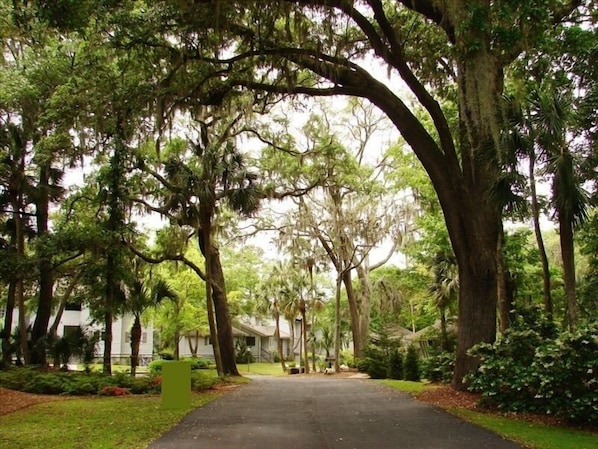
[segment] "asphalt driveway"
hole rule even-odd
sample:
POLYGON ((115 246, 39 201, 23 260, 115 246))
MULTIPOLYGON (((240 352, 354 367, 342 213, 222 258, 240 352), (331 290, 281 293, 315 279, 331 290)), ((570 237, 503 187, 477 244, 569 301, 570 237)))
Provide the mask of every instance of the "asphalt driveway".
POLYGON ((465 422, 433 406, 415 401, 410 396, 368 380, 313 376, 258 377, 251 383, 187 415, 181 423, 150 445, 149 449, 307 449, 483 449, 514 449, 522 447, 476 426, 465 422))

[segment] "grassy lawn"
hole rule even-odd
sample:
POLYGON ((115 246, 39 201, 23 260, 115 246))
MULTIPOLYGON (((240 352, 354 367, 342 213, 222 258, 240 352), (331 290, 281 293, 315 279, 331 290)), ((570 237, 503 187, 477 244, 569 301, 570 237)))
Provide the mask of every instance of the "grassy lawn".
POLYGON ((266 375, 280 376, 284 375, 282 368, 280 363, 253 363, 249 364, 237 364, 238 370, 241 375, 251 374, 266 375))
MULTIPOLYGON (((541 424, 537 424, 493 414, 476 412, 460 408, 449 408, 448 411, 468 421, 493 431, 506 438, 517 442, 530 449, 591 449, 598 448, 598 434, 586 432, 570 428, 554 427, 541 424)), ((414 395, 418 394, 428 388, 435 388, 420 382, 415 382, 388 380, 381 380, 380 383, 414 395)))
POLYGON ((497 433, 507 438, 521 443, 526 447, 536 449, 591 449, 598 448, 598 434, 594 434, 573 429, 554 427, 506 418, 507 417, 498 416, 461 409, 451 409, 450 412, 467 420, 497 433))
POLYGON ((192 394, 192 408, 179 410, 162 410, 160 396, 132 396, 115 398, 89 397, 40 404, 0 417, 0 448, 23 449, 50 448, 81 449, 143 448, 173 426, 192 409, 205 404, 218 397, 218 392, 192 394))
POLYGON ((383 384, 407 393, 414 395, 416 395, 422 392, 428 388, 435 388, 423 382, 417 382, 400 380, 396 380, 387 379, 378 381, 383 384))

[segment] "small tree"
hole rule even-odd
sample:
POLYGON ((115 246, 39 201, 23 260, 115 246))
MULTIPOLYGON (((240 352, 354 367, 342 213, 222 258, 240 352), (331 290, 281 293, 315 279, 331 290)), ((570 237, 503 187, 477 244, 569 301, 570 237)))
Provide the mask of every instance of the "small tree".
POLYGON ((404 371, 403 356, 399 350, 395 348, 395 350, 391 352, 389 360, 388 372, 387 377, 391 379, 396 379, 398 380, 403 379, 404 371))
POLYGON ((419 363, 416 349, 414 345, 410 345, 407 349, 404 366, 404 379, 410 381, 419 381, 420 379, 419 363))

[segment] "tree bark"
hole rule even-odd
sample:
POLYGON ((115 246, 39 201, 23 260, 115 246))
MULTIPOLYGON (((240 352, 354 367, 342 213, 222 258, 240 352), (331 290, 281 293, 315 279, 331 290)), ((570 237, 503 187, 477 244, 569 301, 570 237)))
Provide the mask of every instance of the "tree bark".
POLYGON ((559 215, 559 229, 561 253, 563 264, 563 273, 567 311, 567 318, 568 326, 571 331, 575 329, 578 321, 578 307, 576 295, 575 260, 574 250, 573 229, 570 220, 565 216, 559 215))
POLYGON ((217 287, 213 290, 213 298, 218 332, 218 336, 222 361, 222 368, 225 375, 240 376, 236 363, 235 356, 234 338, 226 291, 225 279, 218 248, 212 245, 212 280, 217 287))
POLYGON ((130 333, 131 360, 130 361, 131 376, 135 377, 137 368, 139 364, 139 353, 140 345, 142 334, 142 329, 139 315, 135 315, 133 324, 130 333))
MULTIPOLYGON (((50 259, 47 255, 47 251, 42 247, 38 257, 39 281, 38 300, 38 304, 35 321, 32 330, 32 342, 31 363, 37 365, 46 365, 46 347, 45 340, 47 333, 52 310, 53 290, 54 281, 52 264, 50 259)), ((39 183, 37 192, 36 211, 37 238, 42 239, 48 234, 49 208, 50 197, 49 192, 49 165, 45 164, 40 167, 39 183)))
POLYGON ((500 332, 505 332, 510 327, 512 310, 514 306, 511 293, 512 289, 508 288, 508 274, 505 269, 503 253, 504 243, 504 230, 501 226, 498 242, 497 253, 497 272, 498 288, 499 322, 499 328, 500 332))
MULTIPOLYGON (((347 294, 351 323, 351 327, 353 339, 353 348, 354 358, 357 360, 363 356, 363 352, 364 346, 362 346, 363 336, 362 338, 360 323, 358 302, 354 288, 353 289, 351 270, 346 270, 340 275, 347 294)), ((366 342, 368 337, 366 336, 366 342)))
POLYGON ((302 320, 302 329, 303 349, 304 353, 303 355, 304 361, 304 365, 305 373, 308 374, 309 372, 308 348, 307 341, 307 330, 306 311, 306 307, 305 300, 301 297, 299 307, 302 320))
POLYGON ((282 341, 280 337, 280 315, 277 311, 275 314, 275 336, 277 343, 277 348, 280 359, 282 369, 285 374, 287 370, 285 359, 285 356, 283 352, 283 346, 282 341))
POLYGON ((7 294, 6 311, 2 333, 2 367, 9 367, 12 363, 12 356, 14 352, 12 349, 11 339, 12 329, 12 323, 14 311, 16 303, 16 282, 14 279, 10 281, 7 294))
POLYGON ((359 301, 358 302, 359 332, 360 342, 359 340, 360 358, 363 354, 363 351, 367 346, 369 342, 370 328, 371 300, 372 296, 371 285, 369 274, 369 264, 364 261, 365 267, 361 265, 357 266, 356 269, 357 275, 360 282, 360 288, 358 294, 359 301))
POLYGON ((536 157, 534 149, 532 148, 529 155, 529 180, 531 200, 531 206, 533 227, 541 261, 543 278, 543 287, 544 309, 548 319, 552 322, 553 316, 553 306, 551 292, 551 278, 548 259, 540 227, 540 211, 536 189, 535 172, 535 163, 536 157))

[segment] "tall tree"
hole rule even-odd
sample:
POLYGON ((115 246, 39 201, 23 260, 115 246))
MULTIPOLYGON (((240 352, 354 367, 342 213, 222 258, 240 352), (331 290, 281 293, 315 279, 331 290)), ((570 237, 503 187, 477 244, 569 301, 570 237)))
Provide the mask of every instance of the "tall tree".
POLYGON ((260 197, 255 174, 248 169, 243 154, 235 147, 234 136, 237 117, 228 122, 213 121, 211 125, 204 122, 200 124, 199 136, 200 142, 179 146, 178 154, 174 150, 165 164, 165 178, 152 169, 147 169, 162 183, 164 190, 162 212, 176 214, 181 223, 191 227, 197 239, 199 247, 205 259, 206 297, 208 312, 213 305, 216 319, 216 323, 211 326, 214 342, 217 338, 221 352, 215 347, 215 356, 221 358, 223 374, 238 375, 235 359, 231 320, 228 307, 224 274, 217 246, 214 239, 214 231, 218 211, 227 208, 242 215, 250 215, 257 209, 260 197))
MULTIPOLYGON (((427 0, 382 2, 373 0, 358 4, 343 0, 291 1, 273 3, 267 7, 261 2, 218 2, 216 9, 210 0, 204 0, 181 8, 177 21, 193 30, 193 36, 218 35, 224 43, 236 38, 236 45, 222 53, 206 52, 196 39, 182 39, 177 50, 186 55, 190 64, 195 60, 213 62, 217 69, 212 80, 224 92, 239 86, 278 94, 348 95, 366 98, 386 113, 419 158, 431 179, 439 199, 458 264, 460 281, 458 347, 454 385, 464 389, 462 378, 479 363, 467 351, 476 343, 493 341, 495 337, 497 294, 497 251, 501 225, 501 208, 492 199, 491 191, 500 178, 501 169, 497 156, 499 136, 503 124, 501 110, 505 68, 523 51, 531 49, 544 34, 574 11, 583 1, 536 1, 523 3, 453 0, 442 3, 427 0), (408 105, 405 89, 393 91, 371 71, 366 70, 360 57, 368 52, 391 73, 398 73, 407 89, 432 119, 434 132, 428 132, 408 105), (458 105, 459 125, 451 128, 438 100, 443 95, 450 95, 458 105)), ((207 85, 205 76, 197 85, 207 85)))

